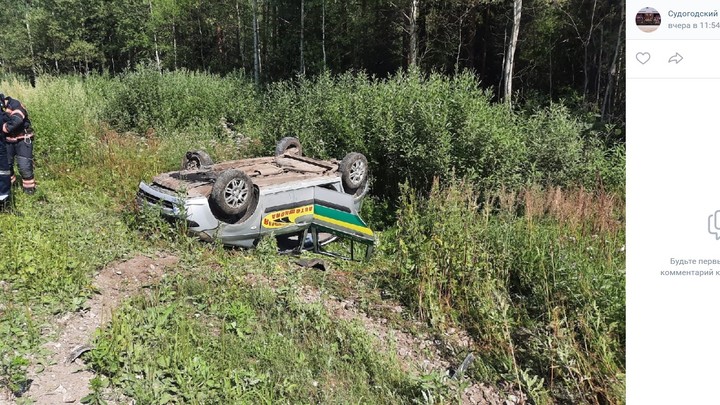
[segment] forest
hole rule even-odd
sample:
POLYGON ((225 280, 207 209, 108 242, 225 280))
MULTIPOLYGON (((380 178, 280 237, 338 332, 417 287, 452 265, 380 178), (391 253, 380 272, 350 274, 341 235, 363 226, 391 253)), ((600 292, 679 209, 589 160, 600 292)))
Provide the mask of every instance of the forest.
POLYGON ((74 0, 32 0, 20 3, 3 0, 3 45, 0 49, 0 71, 32 78, 42 74, 117 74, 142 64, 164 71, 183 69, 221 74, 242 72, 262 85, 299 76, 360 71, 380 79, 415 66, 425 73, 435 72, 450 75, 469 70, 488 88, 496 89, 496 97, 512 96, 529 103, 563 100, 600 116, 604 122, 622 122, 624 114, 624 2, 588 0, 527 0, 523 1, 471 0, 342 1, 332 0, 251 0, 247 1, 159 0, 86 1, 74 0))
POLYGON ((0 0, 5 18, 0 59, 0 91, 25 103, 35 130, 35 164, 38 192, 29 196, 15 190, 13 208, 0 214, 0 233, 8 253, 0 263, 0 401, 55 403, 60 399, 91 404, 340 403, 624 404, 625 400, 625 1, 569 0, 357 0, 256 0, 211 2, 200 0, 34 0, 18 3, 0 0), (138 183, 177 168, 186 151, 203 149, 216 161, 271 155, 279 138, 299 137, 305 155, 330 160, 354 150, 367 156, 371 185, 360 214, 377 235, 376 254, 366 263, 326 258, 327 271, 298 267, 292 257, 280 255, 273 237, 262 240, 255 250, 232 249, 196 239, 182 225, 136 205, 138 183), (108 296, 114 299, 109 315, 97 304, 108 296), (69 350, 84 348, 68 363, 69 350))

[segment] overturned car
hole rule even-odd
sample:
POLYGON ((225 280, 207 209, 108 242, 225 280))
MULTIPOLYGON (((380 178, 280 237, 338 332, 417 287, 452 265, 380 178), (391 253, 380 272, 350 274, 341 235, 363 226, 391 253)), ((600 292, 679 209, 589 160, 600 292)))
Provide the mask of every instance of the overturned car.
POLYGON ((250 248, 256 245, 261 237, 272 234, 278 238, 279 245, 288 246, 297 250, 312 248, 315 252, 323 252, 322 247, 339 237, 350 239, 350 258, 354 258, 356 241, 365 246, 365 258, 371 255, 375 240, 373 232, 359 216, 362 201, 369 188, 367 159, 362 154, 354 152, 348 154, 341 160, 318 160, 302 156, 302 147, 297 138, 287 137, 276 144, 275 156, 245 159, 214 163, 207 153, 200 150, 187 152, 183 158, 181 170, 159 174, 150 183, 140 182, 137 201, 141 207, 157 207, 166 216, 186 221, 189 231, 208 241, 217 239, 226 245, 250 248))

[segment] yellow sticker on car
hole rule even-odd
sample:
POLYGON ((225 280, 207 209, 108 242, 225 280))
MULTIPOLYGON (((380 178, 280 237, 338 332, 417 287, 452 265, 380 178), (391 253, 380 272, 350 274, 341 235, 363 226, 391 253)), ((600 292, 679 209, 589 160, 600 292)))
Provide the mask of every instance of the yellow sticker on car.
POLYGON ((276 229, 281 228, 295 224, 297 219, 302 216, 313 215, 314 212, 313 205, 304 206, 277 211, 267 214, 262 221, 262 226, 265 228, 276 229))

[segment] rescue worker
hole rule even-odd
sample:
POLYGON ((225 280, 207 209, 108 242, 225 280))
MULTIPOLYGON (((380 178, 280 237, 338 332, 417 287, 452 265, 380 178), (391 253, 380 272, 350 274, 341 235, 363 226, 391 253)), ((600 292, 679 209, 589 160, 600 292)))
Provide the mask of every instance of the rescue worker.
POLYGON ((7 157, 11 178, 11 183, 16 183, 16 178, 13 170, 15 161, 17 161, 18 170, 22 179, 22 188, 25 193, 30 194, 34 194, 36 189, 36 183, 34 178, 33 165, 33 139, 34 135, 27 111, 21 102, 8 96, 7 97, 0 93, 0 106, 4 113, 4 122, 0 131, 5 138, 5 146, 7 157))
MULTIPOLYGON (((9 159, 8 159, 4 134, 0 130, 0 211, 4 211, 10 209, 11 199, 11 173, 9 159)), ((6 116, 4 112, 0 108, 0 128, 4 125, 6 116)))

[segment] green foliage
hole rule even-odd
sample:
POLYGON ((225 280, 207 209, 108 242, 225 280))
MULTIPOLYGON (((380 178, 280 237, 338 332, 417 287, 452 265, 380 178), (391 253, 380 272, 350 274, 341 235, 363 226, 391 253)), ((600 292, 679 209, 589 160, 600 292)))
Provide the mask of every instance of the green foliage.
POLYGON ((96 129, 91 126, 97 119, 97 105, 88 97, 88 90, 82 80, 78 77, 69 77, 59 80, 44 76, 37 79, 37 87, 33 88, 5 82, 0 83, 7 94, 18 99, 25 104, 37 136, 35 147, 35 152, 40 162, 47 158, 60 162, 83 162, 90 148, 96 129))
MULTIPOLYGON (((384 286, 438 331, 456 324, 470 331, 482 350, 478 367, 469 371, 475 379, 503 379, 518 385, 535 403, 591 401, 590 396, 617 403, 624 394, 624 236, 620 198, 603 190, 623 191, 625 147, 608 142, 607 136, 557 105, 517 112, 491 102, 491 96, 473 76, 399 75, 383 81, 361 75, 326 76, 273 85, 260 97, 244 78, 181 72, 161 74, 148 68, 117 79, 104 76, 55 79, 41 76, 35 89, 13 80, 2 81, 3 90, 25 101, 37 131, 37 174, 40 192, 34 196, 17 195, 17 216, 0 213, 0 231, 8 256, 0 265, 0 384, 16 392, 26 385, 27 360, 40 349, 40 326, 53 314, 79 309, 92 291, 90 275, 113 260, 140 249, 169 249, 182 257, 182 266, 194 270, 185 278, 168 278, 153 295, 128 302, 99 337, 91 359, 95 367, 140 403, 371 402, 381 403, 450 401, 456 393, 439 376, 409 377, 400 373, 394 360, 383 357, 360 326, 332 319, 321 307, 302 303, 293 282, 277 285, 275 291, 247 287, 246 273, 277 279, 285 271, 272 238, 265 239, 251 255, 202 244, 185 235, 182 223, 170 224, 155 212, 135 213, 134 200, 138 182, 177 167, 184 151, 205 148, 217 162, 240 156, 268 154, 281 136, 298 135, 310 156, 339 158, 348 151, 361 151, 369 157, 375 195, 367 198, 363 213, 371 223, 381 227, 394 222, 393 202, 398 201, 397 229, 382 234, 380 265, 371 273, 382 274, 384 286), (572 193, 550 185, 587 185, 572 193), (526 186, 541 182, 545 190, 526 186)), ((101 403, 104 380, 99 379, 85 402, 101 403)))
POLYGON ((134 72, 127 72, 118 79, 121 85, 117 86, 107 95, 108 101, 101 117, 120 130, 133 130, 143 133, 152 128, 177 130, 188 129, 199 129, 212 130, 216 134, 221 134, 221 118, 241 127, 246 117, 252 117, 257 109, 257 98, 250 82, 241 76, 232 76, 221 78, 215 75, 182 71, 162 73, 148 67, 143 67, 134 72))
POLYGON ((608 187, 617 190, 624 188, 624 176, 617 173, 625 169, 606 165, 606 155, 611 153, 588 127, 560 104, 523 113, 510 110, 504 105, 491 103, 492 95, 471 75, 463 74, 450 78, 438 75, 423 76, 415 72, 408 74, 399 74, 386 81, 349 74, 334 77, 323 75, 311 80, 302 79, 295 83, 284 82, 271 85, 265 98, 263 142, 268 150, 277 139, 290 135, 299 137, 308 155, 340 158, 349 151, 359 151, 367 155, 375 181, 373 189, 379 196, 397 198, 397 183, 407 182, 413 187, 428 190, 434 176, 467 175, 488 190, 504 187, 515 188, 534 183, 565 185, 581 184, 594 187, 599 179, 608 187))
POLYGON ((624 391, 625 334, 624 313, 624 231, 618 219, 624 213, 614 197, 601 192, 595 195, 586 192, 564 193, 559 189, 545 191, 529 189, 520 194, 501 193, 478 208, 475 192, 465 183, 453 181, 441 185, 436 182, 428 198, 421 198, 405 186, 398 214, 398 222, 388 254, 395 258, 387 277, 387 285, 421 317, 436 326, 460 323, 487 351, 480 356, 507 380, 514 381, 537 402, 559 401, 572 403, 589 402, 598 394, 610 403, 621 402, 624 391))
POLYGON ((16 212, 0 214, 0 236, 7 254, 0 264, 0 386, 8 387, 11 391, 20 393, 28 389, 25 374, 30 354, 36 353, 41 342, 39 326, 50 315, 80 309, 88 296, 94 292, 89 283, 92 272, 126 252, 132 244, 131 235, 117 216, 103 209, 92 192, 77 192, 64 194, 62 186, 50 180, 41 182, 42 191, 32 197, 17 195, 16 212))
MULTIPOLYGON (((30 382, 27 377, 27 369, 29 362, 26 355, 34 349, 39 343, 39 330, 31 314, 19 305, 2 304, 6 307, 0 310, 0 389, 6 388, 16 395, 20 395, 29 388, 30 382)), ((0 302, 9 302, 4 293, 0 293, 0 302)))
MULTIPOLYGON (((374 179, 373 190, 376 195, 393 200, 398 196, 397 183, 408 182, 412 187, 429 190, 433 177, 468 176, 485 189, 518 188, 526 184, 603 186, 614 191, 624 188, 624 148, 620 146, 607 147, 603 136, 559 104, 520 113, 491 101, 492 95, 470 74, 462 74, 449 78, 438 75, 400 74, 383 81, 361 75, 321 76, 316 78, 273 84, 260 100, 250 82, 241 76, 221 78, 213 75, 180 71, 165 73, 149 68, 143 68, 117 79, 91 77, 86 80, 48 81, 41 89, 27 96, 39 134, 47 137, 55 149, 49 150, 40 143, 40 153, 54 154, 71 163, 84 163, 89 152, 103 154, 92 140, 98 128, 89 129, 90 123, 100 119, 109 122, 113 132, 131 130, 144 136, 140 141, 145 143, 156 137, 178 136, 177 159, 185 152, 178 147, 196 148, 204 142, 216 158, 241 154, 268 153, 274 149, 275 142, 285 136, 299 136, 308 155, 323 158, 341 158, 350 151, 359 151, 367 155, 374 179)), ((155 162, 167 155, 162 153, 149 159, 155 162)), ((107 129, 99 138, 107 140, 109 133, 107 129)))
POLYGON ((231 273, 227 268, 210 280, 180 277, 166 280, 151 298, 136 298, 114 314, 112 324, 96 337, 97 348, 90 353, 90 361, 96 370, 108 375, 111 382, 140 403, 265 403, 284 402, 351 403, 409 403, 419 392, 419 383, 402 373, 394 364, 377 352, 375 345, 359 325, 331 319, 320 306, 299 303, 291 285, 272 291, 239 283, 236 260, 231 273))
MULTIPOLYGON (((71 196, 53 192, 44 192, 41 198, 24 198, 18 201, 20 216, 0 215, 0 227, 8 257, 0 263, 0 279, 10 283, 22 293, 34 300, 50 300, 47 304, 60 305, 57 309, 74 309, 76 299, 86 294, 87 275, 91 271, 123 253, 123 241, 128 241, 130 236, 117 217, 103 210, 98 206, 93 193, 74 192, 71 196)), ((56 184, 48 180, 43 186, 52 189, 56 184)))
POLYGON ((102 391, 109 386, 109 380, 101 376, 95 376, 90 381, 90 385, 91 393, 81 399, 80 402, 84 404, 99 405, 106 405, 107 403, 102 397, 102 391))

